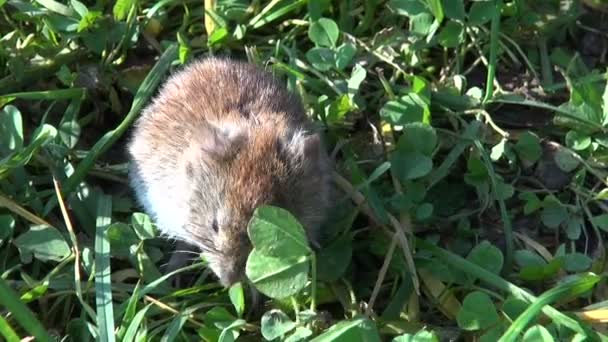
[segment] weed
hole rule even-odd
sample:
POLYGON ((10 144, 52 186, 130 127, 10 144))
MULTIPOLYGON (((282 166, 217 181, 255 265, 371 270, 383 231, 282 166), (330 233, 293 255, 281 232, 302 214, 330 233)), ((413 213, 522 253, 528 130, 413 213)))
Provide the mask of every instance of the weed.
POLYGON ((0 286, 0 335, 9 342, 32 335, 36 340, 109 341, 159 340, 251 341, 423 341, 456 340, 506 341, 605 340, 606 249, 604 243, 608 227, 608 90, 605 71, 608 48, 605 1, 459 0, 390 0, 306 1, 302 0, 104 1, 0 0, 0 286), (302 98, 307 113, 320 128, 335 160, 334 182, 339 195, 324 227, 322 248, 310 247, 300 223, 282 208, 259 207, 247 229, 254 248, 247 261, 246 274, 252 286, 267 297, 260 313, 250 312, 251 294, 246 283, 223 289, 196 255, 194 264, 167 274, 162 270, 172 251, 172 243, 159 237, 154 223, 134 202, 128 184, 124 145, 133 121, 169 73, 199 56, 230 55, 265 67, 302 98), (175 274, 194 276, 188 286, 176 288, 171 280, 175 274))

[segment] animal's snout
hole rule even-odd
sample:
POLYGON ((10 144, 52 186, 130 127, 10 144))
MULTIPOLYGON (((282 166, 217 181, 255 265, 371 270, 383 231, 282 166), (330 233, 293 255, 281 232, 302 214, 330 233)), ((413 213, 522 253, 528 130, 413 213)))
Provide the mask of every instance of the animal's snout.
POLYGON ((235 264, 230 265, 226 265, 220 272, 219 277, 220 282, 223 286, 228 287, 241 280, 244 270, 242 266, 235 264))

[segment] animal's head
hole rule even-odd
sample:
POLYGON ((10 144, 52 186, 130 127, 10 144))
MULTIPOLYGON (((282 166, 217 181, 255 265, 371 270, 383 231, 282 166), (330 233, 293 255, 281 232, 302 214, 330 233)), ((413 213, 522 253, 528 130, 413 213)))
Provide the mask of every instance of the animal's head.
POLYGON ((297 131, 290 132, 287 127, 267 125, 263 126, 227 125, 220 127, 209 124, 202 128, 186 151, 185 173, 192 185, 190 218, 186 227, 187 235, 192 237, 192 243, 200 247, 210 266, 225 287, 242 279, 247 258, 252 247, 247 234, 247 227, 255 208, 268 204, 286 208, 299 218, 307 230, 316 228, 327 204, 327 182, 326 157, 318 135, 297 131))

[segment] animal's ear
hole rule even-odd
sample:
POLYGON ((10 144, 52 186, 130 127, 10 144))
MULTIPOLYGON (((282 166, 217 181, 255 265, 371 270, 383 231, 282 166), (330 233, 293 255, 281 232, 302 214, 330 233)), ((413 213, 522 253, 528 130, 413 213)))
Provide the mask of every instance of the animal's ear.
POLYGON ((315 134, 308 135, 303 138, 303 153, 304 157, 310 159, 315 160, 318 158, 322 148, 321 141, 319 134, 315 134))
POLYGON ((302 160, 307 160, 311 161, 316 160, 320 157, 322 152, 322 148, 321 139, 319 135, 315 133, 311 134, 307 134, 303 132, 297 132, 291 139, 289 145, 289 150, 292 156, 299 162, 302 160))
POLYGON ((218 127, 208 124, 201 131, 199 137, 200 144, 203 154, 211 157, 215 159, 226 159, 235 155, 245 142, 247 137, 247 130, 235 125, 225 125, 221 127, 218 127))

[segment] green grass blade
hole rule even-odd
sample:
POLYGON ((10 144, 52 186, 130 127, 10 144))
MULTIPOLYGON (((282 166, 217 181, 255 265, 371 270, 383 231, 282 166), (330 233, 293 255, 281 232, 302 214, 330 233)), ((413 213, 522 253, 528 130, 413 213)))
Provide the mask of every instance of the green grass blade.
POLYGON ((10 288, 4 279, 0 277, 0 305, 6 308, 21 325, 29 333, 36 337, 36 340, 44 342, 53 340, 31 310, 23 303, 19 299, 19 295, 10 288))
POLYGON ((500 97, 500 98, 491 99, 490 103, 497 103, 510 104, 521 105, 538 108, 549 110, 558 113, 563 116, 569 119, 577 121, 591 129, 597 131, 606 132, 607 130, 600 124, 587 119, 581 117, 566 110, 552 105, 537 101, 516 97, 500 97))
MULTIPOLYGON (((131 246, 130 251, 129 260, 133 266, 138 272, 142 276, 144 283, 150 283, 162 276, 162 274, 146 252, 141 246, 131 246)), ((171 290, 169 283, 164 283, 159 284, 158 289, 167 292, 171 290)))
POLYGON ((20 340, 19 336, 16 333, 2 315, 0 315, 0 335, 3 336, 6 342, 19 342, 20 340))
POLYGON ((272 0, 254 17, 249 21, 248 25, 253 27, 255 25, 270 11, 278 4, 282 1, 280 0, 272 0))
MULTIPOLYGON (((427 188, 430 189, 447 176, 448 176, 450 170, 464 152, 473 142, 467 139, 463 139, 456 144, 450 151, 439 166, 431 172, 428 178, 428 184, 427 188)), ((464 133, 464 137, 472 137, 476 136, 480 126, 478 121, 472 121, 464 133)))
POLYGON ((306 4, 305 0, 288 1, 292 3, 280 6, 276 9, 273 8, 281 2, 281 0, 277 1, 273 1, 266 6, 258 15, 251 19, 249 24, 252 28, 257 29, 296 9, 306 4))
POLYGON ((55 128, 49 125, 44 124, 41 128, 40 134, 36 138, 36 139, 23 149, 4 158, 0 159, 0 179, 3 179, 7 177, 9 171, 29 163, 34 154, 43 146, 50 142, 55 137, 57 133, 55 128))
POLYGON ((164 334, 161 339, 161 342, 165 342, 174 341, 178 334, 181 330, 192 310, 186 310, 172 320, 164 334))
POLYGON ((502 0, 495 0, 495 8, 491 23, 490 42, 490 54, 487 77, 486 82, 486 88, 484 98, 482 102, 485 104, 493 97, 494 87, 495 73, 496 75, 497 58, 499 46, 499 39, 501 15, 502 4, 502 0))
POLYGON ((379 2, 373 0, 371 1, 364 1, 364 14, 362 19, 357 26, 355 30, 355 34, 359 36, 360 35, 365 32, 368 31, 369 27, 373 24, 376 13, 377 7, 379 6, 379 2))
POLYGON ((127 304, 126 310, 122 316, 121 321, 121 325, 116 335, 118 339, 122 341, 125 335, 135 316, 138 302, 138 294, 140 290, 140 282, 138 282, 135 287, 132 295, 127 304))
POLYGON ((104 342, 111 342, 115 341, 114 328, 114 316, 113 309, 111 279, 110 256, 110 244, 107 235, 107 229, 111 221, 112 206, 111 197, 107 195, 101 194, 98 199, 96 229, 95 248, 95 278, 96 300, 99 334, 100 340, 104 342))
POLYGON ((376 168, 365 181, 357 185, 356 190, 360 190, 367 187, 373 182, 380 177, 389 170, 391 165, 390 162, 385 162, 376 167, 376 168))
POLYGON ((55 100, 78 99, 82 99, 86 92, 86 88, 72 88, 68 89, 53 90, 43 91, 39 91, 25 92, 13 93, 7 94, 0 96, 0 107, 11 102, 17 98, 21 99, 32 100, 55 100))
POLYGON ((596 283, 600 281, 601 277, 594 274, 588 274, 577 279, 571 280, 559 285, 544 293, 517 318, 502 336, 499 342, 508 342, 517 340, 525 329, 535 318, 544 306, 557 301, 568 296, 575 296, 585 292, 592 288, 596 283))
POLYGON ((542 81, 543 88, 545 86, 552 86, 554 82, 553 77, 553 71, 551 67, 551 63, 549 54, 547 46, 547 42, 545 38, 541 38, 538 43, 539 47, 539 55, 541 67, 542 81))
POLYGON ((515 49, 517 53, 524 62, 528 69, 531 73, 534 78, 538 79, 538 74, 534 66, 530 60, 527 55, 522 49, 518 43, 507 35, 501 32, 500 33, 500 37, 509 43, 515 49))
MULTIPOLYGON (((503 291, 510 293, 517 298, 521 299, 528 302, 534 302, 538 298, 525 290, 487 270, 451 252, 436 246, 425 240, 417 238, 416 241, 417 246, 430 252, 447 264, 468 274, 474 275, 478 279, 503 291)), ((587 326, 568 316, 548 305, 544 305, 541 311, 555 322, 564 326, 593 340, 599 339, 599 333, 590 330, 587 326)))
POLYGON ((174 4, 174 0, 162 0, 154 3, 154 5, 148 9, 145 13, 146 13, 146 18, 149 19, 153 18, 157 12, 165 6, 174 4))
POLYGON ((131 322, 127 328, 123 338, 122 341, 125 342, 133 341, 134 340, 137 333, 139 327, 145 316, 145 315, 152 305, 153 304, 148 304, 136 314, 131 322))
POLYGON ((142 83, 137 92, 129 112, 117 128, 106 133, 91 149, 87 156, 79 163, 74 172, 68 179, 65 184, 63 189, 66 196, 73 191, 76 187, 84 178, 86 174, 94 164, 98 157, 111 147, 126 131, 140 112, 144 105, 154 92, 172 63, 177 57, 177 45, 173 44, 166 50, 155 65, 150 71, 142 83))
MULTIPOLYGON (((143 287, 142 287, 140 291, 136 293, 134 292, 132 296, 136 301, 140 299, 147 294, 153 291, 161 284, 166 281, 173 276, 180 273, 185 272, 192 270, 199 269, 205 264, 201 262, 197 262, 197 263, 190 265, 168 273, 159 278, 143 287)), ((127 306, 124 302, 117 311, 117 315, 120 316, 124 313, 127 308, 127 306)))

